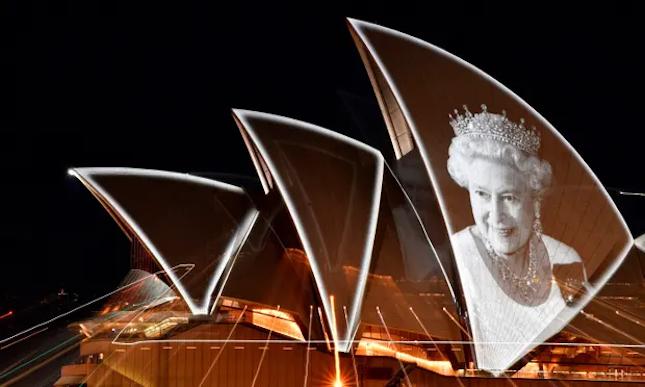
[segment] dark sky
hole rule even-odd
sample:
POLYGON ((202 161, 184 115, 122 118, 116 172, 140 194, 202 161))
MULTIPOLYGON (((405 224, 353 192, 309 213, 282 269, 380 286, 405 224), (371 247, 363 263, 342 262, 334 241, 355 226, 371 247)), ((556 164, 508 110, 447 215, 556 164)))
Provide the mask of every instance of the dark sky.
MULTIPOLYGON (((393 28, 431 42, 471 62, 513 90, 549 120, 583 156, 605 186, 645 192, 643 94, 645 87, 645 34, 642 24, 643 8, 634 2, 547 6, 542 2, 501 6, 486 2, 425 1, 423 6, 399 1, 344 2, 340 4, 303 2, 301 6, 264 2, 262 6, 248 2, 171 2, 167 5, 134 1, 35 1, 2 1, 0 80, 0 166, 2 175, 0 230, 1 294, 35 299, 62 286, 88 295, 109 289, 128 269, 128 240, 80 183, 65 174, 68 168, 78 166, 131 166, 187 172, 205 171, 254 176, 254 171, 229 111, 231 107, 260 110, 304 120, 366 140, 354 124, 357 119, 370 123, 376 132, 384 130, 369 81, 343 19, 348 16, 393 28)), ((623 197, 616 201, 636 235, 645 232, 645 198, 623 197)))

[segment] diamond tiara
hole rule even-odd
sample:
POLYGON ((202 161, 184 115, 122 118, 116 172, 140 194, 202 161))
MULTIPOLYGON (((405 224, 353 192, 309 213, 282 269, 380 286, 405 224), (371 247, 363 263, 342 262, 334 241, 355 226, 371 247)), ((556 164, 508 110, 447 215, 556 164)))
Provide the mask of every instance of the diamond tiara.
POLYGON ((514 123, 507 118, 504 110, 501 115, 488 112, 486 105, 481 105, 482 111, 483 112, 472 114, 464 104, 464 113, 461 115, 457 109, 454 110, 454 116, 450 114, 450 124, 454 130, 456 136, 473 137, 477 137, 485 139, 491 139, 512 145, 525 152, 532 155, 537 155, 540 145, 540 136, 535 127, 528 128, 524 126, 524 119, 521 119, 519 124, 514 123))

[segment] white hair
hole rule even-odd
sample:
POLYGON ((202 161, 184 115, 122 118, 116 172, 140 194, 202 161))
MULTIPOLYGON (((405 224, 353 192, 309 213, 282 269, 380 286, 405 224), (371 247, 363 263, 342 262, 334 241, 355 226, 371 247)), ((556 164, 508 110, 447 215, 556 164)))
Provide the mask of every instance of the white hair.
POLYGON ((551 166, 548 161, 542 160, 519 149, 512 145, 491 139, 463 136, 453 137, 449 150, 449 157, 447 165, 448 171, 453 180, 462 187, 468 189, 468 170, 473 160, 477 157, 500 161, 505 164, 516 168, 522 175, 527 177, 528 185, 535 195, 540 196, 551 184, 552 173, 551 166))

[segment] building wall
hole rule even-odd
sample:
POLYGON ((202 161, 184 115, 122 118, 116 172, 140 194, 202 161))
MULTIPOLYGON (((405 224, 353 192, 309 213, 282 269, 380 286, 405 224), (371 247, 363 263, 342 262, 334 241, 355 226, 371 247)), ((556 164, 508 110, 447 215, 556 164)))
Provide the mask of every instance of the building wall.
MULTIPOLYGON (((304 386, 306 377, 307 386, 333 386, 335 369, 333 353, 327 353, 325 344, 318 350, 296 341, 265 344, 268 332, 245 326, 237 326, 229 342, 196 342, 190 337, 228 337, 233 326, 226 324, 208 324, 174 335, 172 341, 156 341, 127 345, 112 343, 108 340, 91 340, 82 344, 81 352, 88 354, 89 345, 104 352, 102 361, 91 371, 86 380, 88 387, 103 386, 170 386, 174 387, 213 386, 237 387, 304 386)), ((618 382, 607 382, 469 378, 457 379, 438 375, 418 368, 408 373, 412 386, 443 387, 492 387, 496 386, 525 387, 565 386, 576 387, 602 387, 626 385, 618 382)), ((345 386, 382 387, 401 367, 396 359, 375 357, 359 357, 354 359, 349 355, 340 355, 340 366, 345 386)), ((283 339, 273 335, 273 339, 283 339)))

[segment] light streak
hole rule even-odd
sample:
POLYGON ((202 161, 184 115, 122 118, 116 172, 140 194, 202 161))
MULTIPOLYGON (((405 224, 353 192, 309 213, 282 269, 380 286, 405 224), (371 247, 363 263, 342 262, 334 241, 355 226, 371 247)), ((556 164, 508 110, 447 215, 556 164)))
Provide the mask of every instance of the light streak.
MULTIPOLYGON (((412 307, 409 307, 410 312, 411 312, 418 323, 421 327, 424 332, 428 337, 428 338, 432 340, 432 337, 427 329, 412 307)), ((438 344, 434 344, 434 346, 439 353, 443 358, 448 358, 448 357, 441 349, 438 344)), ((465 387, 464 386, 460 379, 456 377, 456 379, 458 383, 461 387, 465 387)), ((452 369, 452 364, 451 367, 452 369)))
POLYGON ((208 376, 217 362, 221 355, 228 341, 232 337, 233 333, 241 319, 242 319, 247 308, 246 304, 242 311, 236 320, 228 335, 224 344, 220 347, 216 356, 211 363, 209 367, 201 381, 198 387, 203 386, 208 376))
POLYGON ((13 310, 9 310, 9 311, 2 315, 0 315, 0 320, 1 320, 8 317, 12 316, 14 314, 13 310))
MULTIPOLYGON (((335 387, 341 387, 342 385, 341 378, 341 374, 339 354, 337 345, 335 342, 334 346, 334 350, 335 372, 336 372, 335 377, 335 387)), ((337 330, 337 323, 336 318, 334 296, 330 294, 330 301, 332 316, 332 333, 334 337, 338 337, 337 330)))
POLYGON ((442 307, 442 309, 446 315, 450 318, 452 322, 456 324, 459 328, 468 338, 472 338, 468 331, 464 328, 458 320, 444 307, 442 307))
POLYGON ((4 346, 0 346, 0 350, 3 350, 28 339, 47 330, 48 330, 49 327, 45 327, 37 331, 33 332, 26 336, 14 341, 9 344, 4 346))
POLYGON ((615 332, 633 341, 642 345, 645 344, 637 338, 629 334, 600 319, 591 314, 586 312, 583 310, 579 311, 586 317, 591 320, 598 323, 615 332))
MULTIPOLYGON (((554 342, 501 341, 490 342, 482 341, 477 343, 490 345, 495 344, 506 345, 529 344, 539 346, 557 346, 580 347, 595 347, 618 348, 645 348, 645 344, 622 344, 600 343, 578 343, 564 342, 560 343, 554 342)), ((114 343, 115 345, 128 346, 132 346, 144 344, 165 343, 205 343, 220 344, 228 341, 222 339, 167 339, 163 340, 143 340, 130 343, 120 342, 114 343)), ((452 344, 457 345, 474 344, 474 341, 456 340, 387 340, 390 344, 413 345, 431 345, 436 344, 443 345, 452 344)), ((311 340, 305 341, 278 339, 272 339, 271 344, 288 344, 292 345, 305 344, 327 344, 326 340, 311 340)), ((231 343, 250 344, 264 343, 266 339, 234 339, 227 342, 231 343)), ((361 340, 355 340, 350 343, 357 344, 361 340)))
POLYGON ((33 350, 28 353, 24 356, 5 367, 1 370, 0 369, 0 374, 2 374, 12 369, 16 366, 20 364, 25 361, 37 352, 37 350, 33 350))
MULTIPOLYGON (((129 342, 113 342, 112 344, 120 346, 135 346, 145 344, 150 344, 161 343, 165 344, 174 343, 203 343, 220 344, 224 343, 245 344, 264 343, 266 339, 234 339, 230 340, 220 339, 166 339, 158 340, 144 340, 129 342)), ((302 341, 294 339, 290 340, 280 339, 273 339, 270 343, 281 344, 291 344, 289 345, 305 344, 309 342, 306 341, 302 341)), ((323 344, 326 342, 322 340, 312 340, 308 343, 317 343, 323 344)))
POLYGON ((5 378, 18 371, 19 370, 24 368, 29 365, 46 356, 52 352, 69 343, 75 340, 79 341, 80 336, 81 335, 77 334, 72 337, 60 343, 35 357, 27 362, 24 363, 15 368, 0 375, 0 380, 5 378))
MULTIPOLYGON (((116 341, 129 325, 139 316, 144 313, 149 305, 154 305, 158 300, 163 299, 166 294, 172 289, 168 288, 156 298, 147 305, 140 310, 135 313, 134 317, 130 319, 123 329, 120 330, 112 341, 112 344, 116 344, 116 341)), ((99 368, 95 367, 84 379, 83 382, 85 383, 91 378, 93 374, 97 372, 99 368)), ((107 358, 103 360, 106 363, 120 350, 116 348, 107 358)), ((183 279, 192 269, 188 270, 178 278, 183 279)), ((103 375, 103 380, 109 376, 107 374, 103 375)), ((100 385, 103 384, 102 381, 96 384, 100 385)), ((148 364, 153 360, 149 359, 148 364)))
POLYGON ((385 164, 382 154, 377 150, 357 140, 315 125, 276 115, 239 109, 233 109, 233 113, 241 129, 245 130, 257 148, 267 165, 291 216, 309 261, 328 323, 331 318, 331 308, 328 300, 329 294, 313 247, 308 237, 307 230, 299 216, 295 202, 290 193, 289 186, 280 178, 279 169, 274 163, 254 129, 247 120, 247 116, 251 116, 316 133, 355 147, 374 156, 376 163, 375 180, 373 190, 373 200, 360 269, 351 309, 350 320, 343 340, 335 336, 331 337, 335 345, 340 347, 343 352, 348 352, 349 348, 358 328, 358 320, 365 290, 375 237, 382 192, 384 164, 385 164))
MULTIPOLYGON (((146 311, 146 308, 142 308, 135 313, 128 323, 124 325, 123 329, 121 329, 112 341, 112 344, 115 344, 121 335, 130 325, 134 321, 146 311)), ((157 298, 150 302, 150 304, 154 304, 158 300, 163 298, 168 292, 173 289, 169 287, 169 288, 164 290, 164 292, 157 297, 157 298)), ((179 277, 180 282, 189 272, 188 270, 179 277)))
MULTIPOLYGON (((358 373, 354 351, 354 347, 352 344, 350 347, 350 351, 353 367, 355 378, 356 386, 359 386, 359 375, 358 373)), ((343 310, 346 324, 348 324, 347 310, 345 306, 343 306, 343 310)))
MULTIPOLYGON (((378 315, 385 330, 388 337, 388 344, 391 345, 392 341, 392 339, 389 331, 382 315, 379 307, 377 305, 376 310, 378 315)), ((408 387, 412 387, 412 385, 404 366, 401 360, 397 356, 397 360, 402 371, 405 377, 408 387)), ((395 346, 395 350, 396 352, 396 348, 395 346)))
MULTIPOLYGON (((155 304, 159 299, 164 299, 166 294, 173 289, 170 288, 166 289, 157 297, 148 304, 135 313, 134 317, 124 326, 115 337, 112 341, 112 344, 117 344, 116 341, 129 325, 139 316, 144 313, 149 306, 155 304)), ((96 367, 84 378, 84 382, 90 379, 93 374, 100 368, 96 367)), ((103 361, 106 362, 114 356, 120 349, 116 349, 103 361)), ((194 265, 192 267, 184 272, 179 279, 182 279, 193 269, 194 265)), ((106 373, 103 377, 104 379, 108 377, 106 373)), ((163 270, 155 273, 163 273, 163 270)), ((147 362, 150 363, 151 359, 147 362)), ((175 270, 176 267, 172 269, 175 270)), ((154 277, 157 279, 159 277, 154 277)), ((102 384, 102 382, 97 384, 102 384)))
POLYGON ((616 309, 615 314, 628 320, 634 323, 643 327, 645 327, 645 325, 642 320, 635 317, 633 317, 624 312, 617 310, 616 309))
MULTIPOLYGON (((48 324, 79 310, 96 302, 106 298, 118 292, 134 285, 156 275, 164 272, 163 270, 154 273, 135 281, 131 283, 118 288, 104 295, 87 302, 82 305, 48 320, 33 326, 32 327, 15 334, 4 339, 0 340, 0 345, 1 345, 15 338, 48 324)), ((178 268, 188 268, 192 269, 194 265, 186 264, 181 264, 173 267, 172 270, 176 270, 178 268)))
POLYGON ((313 305, 310 305, 309 321, 308 326, 307 345, 306 352, 305 373, 304 378, 303 387, 307 387, 309 369, 309 365, 310 351, 309 352, 311 341, 311 333, 313 314, 313 305))
MULTIPOLYGON (((258 378, 261 367, 263 363, 263 360, 268 350, 268 347, 272 332, 273 332, 272 327, 269 331, 267 338, 265 342, 265 348, 262 352, 257 369, 256 370, 252 383, 251 387, 254 387, 258 378)), ((277 309, 279 312, 280 306, 278 304, 277 309)), ((277 316, 273 316, 274 320, 277 316)))
POLYGON ((87 338, 91 337, 91 335, 90 333, 84 325, 85 324, 80 323, 79 325, 80 329, 80 332, 86 336, 87 338))
POLYGON ((638 192, 634 192, 618 191, 619 194, 626 196, 638 196, 645 197, 645 193, 638 192))
POLYGON ((412 313, 418 323, 421 327, 425 334, 431 339, 432 337, 427 329, 418 316, 414 311, 412 307, 409 307, 410 312, 412 313))

